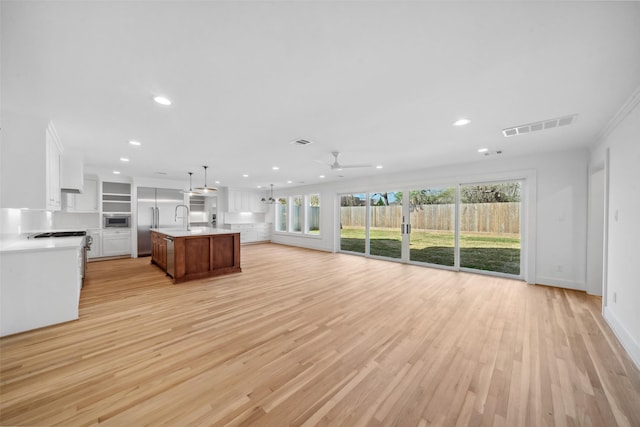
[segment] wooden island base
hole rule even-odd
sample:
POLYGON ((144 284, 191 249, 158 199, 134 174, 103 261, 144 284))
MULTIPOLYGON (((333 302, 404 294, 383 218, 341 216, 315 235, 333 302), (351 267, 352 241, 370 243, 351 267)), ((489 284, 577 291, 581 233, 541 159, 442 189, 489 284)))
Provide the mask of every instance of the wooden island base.
POLYGON ((152 249, 152 258, 151 262, 157 265, 173 278, 174 284, 196 279, 241 272, 240 261, 240 233, 232 233, 199 234, 183 236, 177 236, 173 233, 164 233, 160 231, 151 231, 152 249), (170 249, 172 243, 166 239, 173 239, 173 254, 170 249))

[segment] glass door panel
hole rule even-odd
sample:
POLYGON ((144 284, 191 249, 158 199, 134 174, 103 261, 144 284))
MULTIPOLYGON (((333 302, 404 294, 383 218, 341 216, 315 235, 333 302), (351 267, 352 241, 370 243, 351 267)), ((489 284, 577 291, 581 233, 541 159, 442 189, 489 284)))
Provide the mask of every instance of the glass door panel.
POLYGON ((369 202, 369 251, 369 255, 398 259, 402 259, 402 239, 403 241, 402 229, 403 219, 402 192, 374 192, 370 193, 369 202))
POLYGON ((521 272, 520 264, 521 246, 520 220, 521 204, 521 181, 509 181, 496 183, 470 184, 460 186, 460 267, 515 275, 519 276, 521 272))
POLYGON ((358 193, 356 194, 346 194, 340 195, 340 250, 365 254, 366 252, 366 228, 367 224, 366 207, 367 198, 365 193, 358 193))
POLYGON ((443 187, 441 188, 428 188, 409 191, 409 214, 411 229, 409 244, 409 260, 412 261, 453 267, 455 263, 455 225, 456 191, 454 187, 443 187))

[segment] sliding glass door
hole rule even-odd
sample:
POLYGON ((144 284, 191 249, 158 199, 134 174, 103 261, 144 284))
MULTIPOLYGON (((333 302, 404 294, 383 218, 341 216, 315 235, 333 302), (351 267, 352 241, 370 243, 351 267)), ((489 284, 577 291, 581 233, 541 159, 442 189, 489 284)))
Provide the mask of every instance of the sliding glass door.
POLYGON ((521 198, 521 190, 522 186, 520 180, 494 183, 468 184, 460 185, 460 236, 459 240, 460 252, 460 267, 464 269, 472 269, 520 276, 521 271, 521 232, 520 228, 521 198))
POLYGON ((485 183, 469 183, 447 186, 427 187, 410 190, 341 194, 340 199, 340 250, 348 252, 418 264, 434 265, 459 270, 481 271, 521 277, 521 204, 522 180, 485 183))
POLYGON ((367 223, 367 194, 363 193, 355 193, 353 194, 344 194, 340 195, 340 250, 343 251, 365 254, 367 243, 366 235, 367 223))
POLYGON ((456 187, 438 187, 410 190, 408 198, 410 226, 410 246, 409 261, 425 263, 451 267, 455 267, 456 193, 456 187))
POLYGON ((397 259, 402 259, 403 230, 402 226, 403 222, 402 201, 401 192, 387 191, 385 192, 374 192, 369 194, 369 225, 368 229, 369 245, 369 254, 373 256, 397 259))

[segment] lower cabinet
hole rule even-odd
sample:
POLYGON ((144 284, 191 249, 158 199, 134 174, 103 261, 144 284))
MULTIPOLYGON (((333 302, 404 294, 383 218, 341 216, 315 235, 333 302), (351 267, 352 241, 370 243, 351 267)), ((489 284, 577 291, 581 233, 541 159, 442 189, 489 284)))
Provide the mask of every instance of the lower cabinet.
POLYGON ((271 239, 271 228, 272 224, 270 223, 260 223, 255 226, 256 227, 257 241, 270 241, 271 239))
POLYGON ((163 235, 152 232, 151 235, 152 261, 166 271, 167 267, 167 243, 163 235))
POLYGON ((92 243, 90 248, 87 253, 87 256, 89 259, 101 257, 102 255, 102 249, 101 230, 88 230, 86 234, 92 238, 92 243))
POLYGON ((178 236, 172 235, 173 244, 168 246, 165 234, 155 231, 151 231, 152 251, 152 263, 157 265, 171 276, 174 283, 178 283, 208 277, 241 272, 240 261, 240 238, 239 233, 220 233, 197 235, 178 236))
POLYGON ((80 290, 82 283, 82 250, 78 247, 10 252, 0 252, 0 317, 0 337, 63 322, 78 319, 80 290))
POLYGON ((253 224, 232 224, 228 226, 232 231, 236 231, 240 233, 240 243, 250 243, 268 241, 270 240, 270 228, 271 224, 267 223, 257 223, 253 224))
POLYGON ((124 230, 103 230, 102 235, 102 257, 114 256, 129 255, 131 252, 131 233, 129 229, 124 230))

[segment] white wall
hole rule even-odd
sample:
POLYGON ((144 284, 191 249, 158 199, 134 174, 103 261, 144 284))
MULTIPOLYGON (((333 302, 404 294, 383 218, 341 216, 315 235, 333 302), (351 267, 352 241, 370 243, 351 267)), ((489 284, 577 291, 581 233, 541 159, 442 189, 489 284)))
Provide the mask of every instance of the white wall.
POLYGON ((638 246, 640 238, 640 97, 635 97, 635 103, 628 106, 628 113, 604 139, 600 146, 592 153, 591 164, 601 164, 608 151, 609 161, 605 162, 608 181, 605 189, 606 193, 605 198, 608 202, 605 214, 605 239, 604 272, 605 293, 603 297, 605 318, 639 368, 640 366, 640 272, 638 266, 640 250, 638 246))
POLYGON ((321 196, 321 238, 274 233, 272 242, 330 251, 337 249, 337 193, 389 190, 468 182, 529 177, 527 185, 533 194, 530 204, 533 209, 529 219, 531 238, 527 259, 531 260, 530 275, 527 281, 582 290, 586 289, 587 179, 588 152, 584 150, 573 150, 518 158, 480 158, 478 162, 390 174, 381 174, 359 179, 331 182, 324 185, 274 190, 277 196, 319 192, 321 196))

